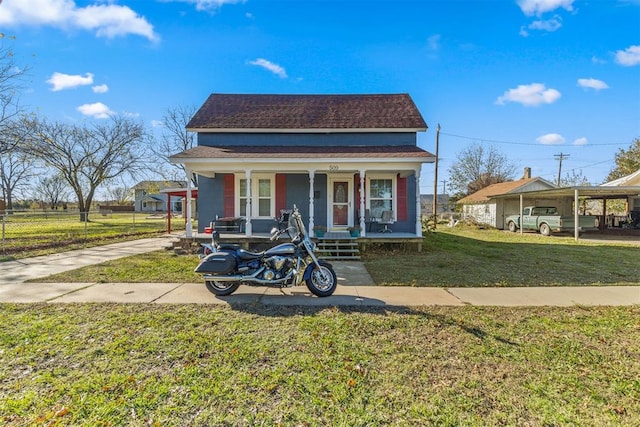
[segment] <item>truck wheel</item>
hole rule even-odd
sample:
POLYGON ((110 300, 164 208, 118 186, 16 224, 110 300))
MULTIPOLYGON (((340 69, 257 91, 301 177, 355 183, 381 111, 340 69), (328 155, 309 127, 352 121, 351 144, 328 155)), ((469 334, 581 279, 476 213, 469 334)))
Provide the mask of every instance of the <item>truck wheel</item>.
POLYGON ((511 232, 515 232, 517 231, 517 227, 515 223, 512 221, 511 220, 508 224, 508 230, 511 232))
POLYGON ((551 230, 548 224, 544 223, 540 225, 540 233, 545 236, 550 236, 551 234, 551 230))

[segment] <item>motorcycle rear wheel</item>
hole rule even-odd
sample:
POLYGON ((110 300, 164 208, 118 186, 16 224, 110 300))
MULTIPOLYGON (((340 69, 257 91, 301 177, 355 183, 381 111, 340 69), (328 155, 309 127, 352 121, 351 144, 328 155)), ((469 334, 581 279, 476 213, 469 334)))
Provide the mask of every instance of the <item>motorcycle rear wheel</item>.
POLYGON ((319 297, 326 297, 333 294, 337 287, 337 277, 335 271, 329 266, 324 264, 320 264, 320 268, 314 268, 306 282, 308 289, 315 295, 319 297))
POLYGON ((217 296, 226 296, 231 294, 237 290, 241 282, 224 282, 220 281, 206 280, 205 283, 206 287, 209 291, 217 296))

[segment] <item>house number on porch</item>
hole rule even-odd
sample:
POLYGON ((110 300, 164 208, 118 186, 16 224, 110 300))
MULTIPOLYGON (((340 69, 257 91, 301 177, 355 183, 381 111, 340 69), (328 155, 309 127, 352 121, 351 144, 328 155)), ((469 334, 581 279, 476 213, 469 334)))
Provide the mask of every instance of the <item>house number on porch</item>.
POLYGON ((329 165, 329 170, 332 171, 337 171, 339 170, 339 166, 337 165, 329 165))

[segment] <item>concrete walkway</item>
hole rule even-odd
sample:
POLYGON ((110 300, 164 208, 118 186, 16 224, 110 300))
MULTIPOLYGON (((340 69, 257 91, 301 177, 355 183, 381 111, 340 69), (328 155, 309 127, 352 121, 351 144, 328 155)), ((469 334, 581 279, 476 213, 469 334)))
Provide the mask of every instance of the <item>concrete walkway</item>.
POLYGON ((435 305, 456 306, 467 305, 490 306, 558 306, 587 305, 640 305, 640 286, 490 288, 438 288, 386 287, 376 286, 361 262, 333 262, 340 284, 333 296, 325 298, 314 297, 305 286, 281 289, 241 286, 233 295, 226 297, 217 297, 207 291, 203 283, 22 283, 27 281, 105 261, 161 249, 169 245, 169 238, 151 238, 62 253, 54 255, 0 263, 0 303, 82 303, 86 302, 192 304, 223 304, 228 305, 256 303, 278 305, 336 306, 340 305, 357 306, 428 306, 435 305))

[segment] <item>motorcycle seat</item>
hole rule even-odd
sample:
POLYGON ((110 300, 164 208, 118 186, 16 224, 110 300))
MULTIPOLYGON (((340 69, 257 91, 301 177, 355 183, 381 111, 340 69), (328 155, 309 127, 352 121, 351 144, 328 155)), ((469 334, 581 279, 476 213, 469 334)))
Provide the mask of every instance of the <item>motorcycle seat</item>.
POLYGON ((241 260, 251 260, 260 258, 264 255, 263 254, 262 252, 257 253, 248 251, 243 249, 238 249, 236 252, 236 256, 241 260))
POLYGON ((231 250, 236 251, 240 249, 240 245, 236 244, 230 244, 224 243, 226 244, 222 244, 218 245, 218 249, 221 250, 231 250))

